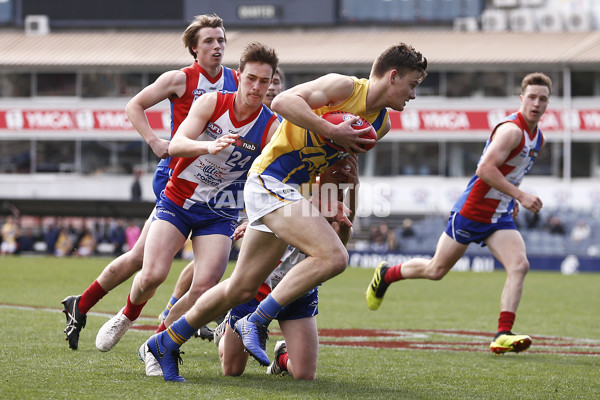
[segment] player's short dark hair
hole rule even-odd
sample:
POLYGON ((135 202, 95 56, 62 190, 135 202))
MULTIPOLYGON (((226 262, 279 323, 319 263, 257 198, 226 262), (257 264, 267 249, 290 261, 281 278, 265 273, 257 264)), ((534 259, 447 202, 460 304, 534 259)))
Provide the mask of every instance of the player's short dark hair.
POLYGON ((540 86, 544 86, 548 87, 550 94, 552 91, 552 82, 550 78, 546 74, 539 72, 535 72, 526 75, 523 79, 521 83, 521 93, 524 93, 527 87, 528 86, 533 85, 540 86))
POLYGON ((280 67, 277 67, 274 73, 274 75, 277 74, 279 75, 282 83, 285 83, 285 75, 283 71, 280 67))
POLYGON ((222 20, 217 14, 204 14, 195 16, 193 21, 188 26, 182 35, 182 40, 185 46, 194 58, 198 56, 192 49, 197 45, 198 37, 198 32, 203 28, 218 28, 222 29, 226 41, 225 29, 222 20))
POLYGON ((275 50, 263 44, 256 42, 254 42, 247 45, 242 52, 240 59, 239 70, 243 72, 246 64, 249 62, 256 62, 268 64, 272 67, 272 73, 271 77, 273 76, 278 67, 279 60, 275 50))
POLYGON ((400 43, 389 47, 382 53, 381 53, 373 65, 371 74, 376 77, 381 77, 390 70, 395 69, 402 75, 403 75, 410 71, 418 71, 421 75, 421 81, 427 76, 427 59, 410 45, 404 43, 400 43))

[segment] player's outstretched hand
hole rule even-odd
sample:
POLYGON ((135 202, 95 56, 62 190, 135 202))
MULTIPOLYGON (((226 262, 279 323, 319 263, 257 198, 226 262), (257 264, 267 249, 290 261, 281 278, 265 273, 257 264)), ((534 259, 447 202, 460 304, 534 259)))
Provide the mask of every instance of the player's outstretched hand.
POLYGON ((239 136, 238 134, 227 134, 219 138, 209 144, 208 149, 209 154, 217 154, 225 148, 234 143, 235 143, 239 136))

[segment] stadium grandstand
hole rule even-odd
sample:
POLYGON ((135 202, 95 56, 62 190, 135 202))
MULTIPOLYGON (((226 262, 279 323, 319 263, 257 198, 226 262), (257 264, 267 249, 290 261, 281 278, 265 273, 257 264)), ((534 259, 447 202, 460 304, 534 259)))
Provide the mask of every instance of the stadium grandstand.
MULTIPOLYGON (((44 0, 4 0, 0 6, 0 219, 7 215, 145 218, 155 201, 150 182, 157 160, 129 123, 123 108, 131 97, 165 71, 189 65, 193 61, 181 41, 181 32, 194 15, 215 12, 224 19, 228 40, 224 64, 235 69, 240 52, 248 42, 259 41, 278 49, 288 88, 332 71, 367 78, 372 60, 391 43, 409 42, 429 59, 429 75, 404 113, 391 112, 392 129, 380 144, 360 159, 362 188, 356 236, 351 245, 353 265, 374 266, 379 258, 412 254, 431 254, 450 208, 475 169, 484 144, 495 122, 519 107, 520 80, 529 72, 540 71, 551 76, 554 86, 550 105, 541 123, 548 144, 521 187, 541 197, 545 205, 536 226, 525 209, 518 219, 532 258, 532 267, 593 269, 600 257, 600 30, 600 3, 592 1, 544 0, 205 0, 143 1, 143 8, 113 0, 96 5, 68 0, 59 8, 44 0), (397 245, 371 250, 371 228, 384 221, 396 235, 397 245), (569 238, 572 227, 584 220, 592 229, 588 237, 576 242, 569 238), (136 176, 141 176, 142 201, 131 205, 131 187, 136 176), (565 234, 551 233, 547 225, 553 216, 560 218, 565 234), (402 237, 402 221, 412 219, 414 236, 402 237)), ((153 128, 167 139, 170 125, 168 103, 161 103, 147 113, 153 128)), ((489 251, 470 247, 465 269, 494 268, 489 251)))

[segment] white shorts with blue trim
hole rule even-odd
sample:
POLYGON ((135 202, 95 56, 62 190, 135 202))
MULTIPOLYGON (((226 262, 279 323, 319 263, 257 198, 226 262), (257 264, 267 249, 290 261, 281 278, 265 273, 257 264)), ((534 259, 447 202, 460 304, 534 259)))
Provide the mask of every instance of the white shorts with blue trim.
POLYGON ((255 173, 249 173, 244 190, 244 201, 250 227, 257 230, 267 232, 272 232, 269 228, 261 222, 261 218, 270 213, 284 206, 300 200, 304 198, 298 189, 298 186, 286 184, 275 178, 268 175, 259 175, 255 173))

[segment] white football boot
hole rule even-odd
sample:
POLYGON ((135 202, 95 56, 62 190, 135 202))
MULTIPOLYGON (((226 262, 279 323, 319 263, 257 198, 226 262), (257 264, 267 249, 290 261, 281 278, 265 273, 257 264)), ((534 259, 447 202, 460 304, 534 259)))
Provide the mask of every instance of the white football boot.
POLYGON ((114 316, 103 325, 98 332, 95 343, 98 350, 105 352, 110 351, 119 341, 134 323, 134 321, 130 321, 123 313, 124 307, 114 316))

